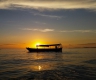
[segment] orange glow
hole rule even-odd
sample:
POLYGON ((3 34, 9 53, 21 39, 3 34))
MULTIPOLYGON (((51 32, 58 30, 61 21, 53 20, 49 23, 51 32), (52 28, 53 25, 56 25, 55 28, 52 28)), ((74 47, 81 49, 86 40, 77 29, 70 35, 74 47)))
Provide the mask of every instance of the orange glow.
POLYGON ((41 44, 41 42, 35 42, 33 46, 35 49, 36 47, 36 46, 41 44))
POLYGON ((34 40, 34 41, 29 43, 28 47, 36 48, 36 45, 44 44, 45 42, 41 40, 34 40))
POLYGON ((39 41, 37 44, 36 42, 36 45, 40 45, 39 41))

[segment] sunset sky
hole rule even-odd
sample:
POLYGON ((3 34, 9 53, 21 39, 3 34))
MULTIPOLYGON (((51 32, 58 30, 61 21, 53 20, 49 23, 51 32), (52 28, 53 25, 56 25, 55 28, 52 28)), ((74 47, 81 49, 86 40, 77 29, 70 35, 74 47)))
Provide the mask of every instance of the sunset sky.
POLYGON ((47 44, 45 43, 62 43, 64 47, 78 47, 87 46, 92 47, 96 46, 96 0, 0 0, 0 48, 24 48, 29 46, 30 47, 35 47, 33 46, 37 43, 47 44))

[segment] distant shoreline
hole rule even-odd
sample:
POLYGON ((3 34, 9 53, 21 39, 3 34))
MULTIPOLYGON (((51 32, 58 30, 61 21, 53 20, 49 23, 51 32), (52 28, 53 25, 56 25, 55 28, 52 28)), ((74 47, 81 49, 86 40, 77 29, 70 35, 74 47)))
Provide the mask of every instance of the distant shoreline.
MULTIPOLYGON (((96 48, 96 47, 73 47, 67 48, 69 47, 63 47, 63 49, 72 49, 79 48, 77 49, 81 48, 79 49, 84 48, 96 48)), ((5 49, 26 49, 24 48, 1 48, 0 50, 5 49)))
POLYGON ((76 48, 96 48, 96 47, 73 47, 76 48))

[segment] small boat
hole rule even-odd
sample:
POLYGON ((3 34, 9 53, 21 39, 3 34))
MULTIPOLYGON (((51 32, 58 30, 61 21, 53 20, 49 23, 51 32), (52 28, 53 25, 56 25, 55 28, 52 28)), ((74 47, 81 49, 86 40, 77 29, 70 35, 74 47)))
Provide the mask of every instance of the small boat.
POLYGON ((62 52, 62 45, 60 44, 44 44, 40 45, 36 45, 36 48, 31 48, 27 47, 26 49, 30 52, 62 52))

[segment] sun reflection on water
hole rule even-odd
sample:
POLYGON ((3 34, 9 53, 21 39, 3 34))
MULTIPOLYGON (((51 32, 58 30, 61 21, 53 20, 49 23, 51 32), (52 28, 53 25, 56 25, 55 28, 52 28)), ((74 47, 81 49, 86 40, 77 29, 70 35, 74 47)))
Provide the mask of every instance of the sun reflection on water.
POLYGON ((49 70, 53 70, 57 67, 55 65, 57 64, 51 63, 47 63, 41 64, 43 63, 40 64, 36 63, 34 64, 29 66, 29 69, 31 69, 31 71, 40 71, 49 70), (36 66, 36 64, 37 64, 37 65, 36 66))
POLYGON ((30 68, 32 71, 42 71, 43 69, 44 68, 40 65, 31 65, 30 68))
POLYGON ((40 66, 38 66, 39 71, 40 71, 42 67, 40 66))
POLYGON ((62 60, 62 58, 60 54, 51 53, 49 56, 49 53, 32 53, 32 55, 30 57, 32 61, 35 61, 29 64, 31 65, 28 65, 28 69, 30 69, 32 71, 38 71, 51 70, 57 69, 58 67, 59 66, 63 64, 62 61, 59 60, 62 60), (58 59, 59 61, 57 61, 58 59), (55 61, 55 59, 56 59, 56 60, 55 61))

